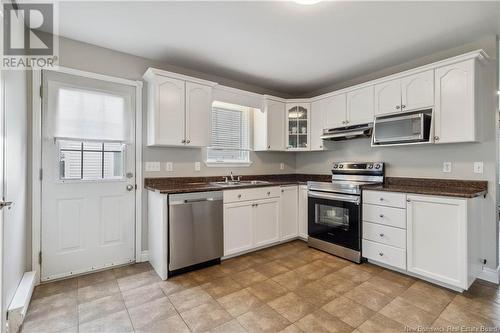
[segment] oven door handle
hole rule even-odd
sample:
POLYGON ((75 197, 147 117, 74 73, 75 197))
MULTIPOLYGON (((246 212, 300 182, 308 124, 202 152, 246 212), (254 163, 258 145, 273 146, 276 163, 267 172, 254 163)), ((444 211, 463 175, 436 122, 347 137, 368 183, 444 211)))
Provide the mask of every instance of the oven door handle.
POLYGON ((330 194, 322 192, 310 191, 308 191, 308 197, 309 197, 334 200, 353 203, 357 205, 361 204, 360 203, 360 197, 356 196, 337 194, 330 194))

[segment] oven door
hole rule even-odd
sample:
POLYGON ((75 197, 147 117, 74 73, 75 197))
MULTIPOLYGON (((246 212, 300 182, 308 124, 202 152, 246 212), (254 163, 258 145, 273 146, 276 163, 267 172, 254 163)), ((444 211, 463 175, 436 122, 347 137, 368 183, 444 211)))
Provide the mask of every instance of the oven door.
POLYGON ((308 236, 335 244, 354 250, 360 251, 360 196, 330 193, 314 191, 308 191, 308 236))

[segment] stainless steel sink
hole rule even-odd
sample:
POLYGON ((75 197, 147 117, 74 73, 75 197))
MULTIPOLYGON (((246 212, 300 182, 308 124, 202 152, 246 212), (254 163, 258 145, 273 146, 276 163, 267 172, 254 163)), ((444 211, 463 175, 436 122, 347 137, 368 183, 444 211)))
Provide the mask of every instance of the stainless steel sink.
POLYGON ((269 184, 269 182, 268 181, 254 180, 249 180, 247 181, 230 181, 212 182, 211 184, 222 187, 232 187, 241 186, 256 185, 260 185, 269 184))

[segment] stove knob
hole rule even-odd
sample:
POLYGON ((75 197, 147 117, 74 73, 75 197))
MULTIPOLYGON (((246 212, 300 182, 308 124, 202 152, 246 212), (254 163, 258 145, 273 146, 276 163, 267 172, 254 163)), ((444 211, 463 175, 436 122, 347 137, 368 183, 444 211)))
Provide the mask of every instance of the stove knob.
POLYGON ((339 168, 343 168, 343 164, 341 164, 340 163, 339 168))
POLYGON ((376 164, 375 167, 376 169, 380 169, 381 165, 380 164, 376 164))
POLYGON ((336 164, 334 164, 333 167, 335 169, 339 166, 336 164))
POLYGON ((372 169, 373 167, 372 163, 371 165, 370 163, 368 166, 368 169, 372 169))

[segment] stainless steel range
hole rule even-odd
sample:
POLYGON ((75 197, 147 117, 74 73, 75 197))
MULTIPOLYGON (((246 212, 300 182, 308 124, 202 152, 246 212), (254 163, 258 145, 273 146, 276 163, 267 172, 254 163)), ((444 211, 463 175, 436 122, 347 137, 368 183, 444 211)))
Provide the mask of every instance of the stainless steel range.
POLYGON ((337 162, 333 164, 332 182, 308 182, 308 245, 355 262, 360 263, 361 259, 361 185, 384 183, 384 162, 337 162))

